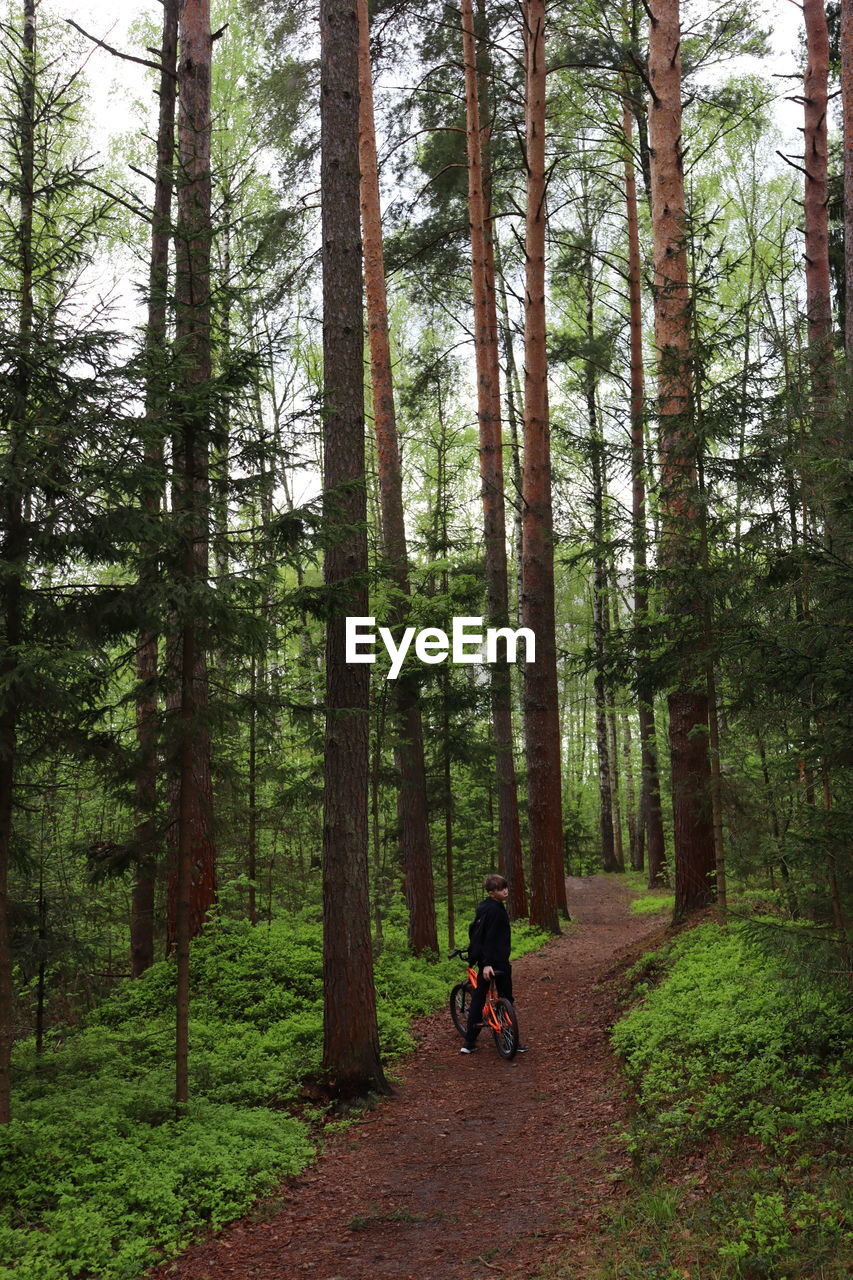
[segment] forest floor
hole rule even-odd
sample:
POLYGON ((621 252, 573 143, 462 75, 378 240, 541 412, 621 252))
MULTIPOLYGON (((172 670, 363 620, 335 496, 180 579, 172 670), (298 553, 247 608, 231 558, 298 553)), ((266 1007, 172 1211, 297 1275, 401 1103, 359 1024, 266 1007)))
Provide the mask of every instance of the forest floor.
POLYGON ((378 1280, 459 1280, 500 1275, 506 1280, 532 1280, 560 1258, 560 1275, 582 1280, 594 1270, 605 1211, 625 1193, 630 1163, 616 1133, 625 1115, 622 1076, 608 1043, 608 1029, 617 1016, 610 973, 621 956, 661 929, 662 918, 630 914, 628 890, 613 876, 567 880, 573 923, 540 951, 525 955, 512 968, 522 1038, 530 1050, 507 1063, 498 1056, 491 1035, 482 1034, 475 1056, 459 1055, 460 1041, 446 1009, 416 1022, 417 1049, 395 1065, 395 1095, 325 1139, 315 1165, 282 1186, 280 1197, 151 1273, 151 1280, 378 1280))

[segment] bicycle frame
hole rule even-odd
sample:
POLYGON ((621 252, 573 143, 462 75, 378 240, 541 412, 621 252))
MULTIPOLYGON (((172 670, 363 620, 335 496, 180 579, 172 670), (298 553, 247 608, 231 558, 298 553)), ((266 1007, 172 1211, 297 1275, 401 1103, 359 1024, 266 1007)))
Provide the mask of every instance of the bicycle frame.
MULTIPOLYGON (((489 988, 483 1011, 484 1024, 488 1024, 491 1030, 498 1034, 502 1031, 501 1024, 494 1007, 494 999, 496 992, 494 977, 489 981, 489 988)), ((468 970, 468 980, 472 990, 476 990, 478 983, 477 970, 469 965, 468 970)))

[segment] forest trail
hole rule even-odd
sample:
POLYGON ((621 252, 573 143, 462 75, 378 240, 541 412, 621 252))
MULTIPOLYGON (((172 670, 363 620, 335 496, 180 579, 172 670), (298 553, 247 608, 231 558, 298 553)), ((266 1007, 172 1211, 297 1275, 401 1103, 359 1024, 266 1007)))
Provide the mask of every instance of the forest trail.
POLYGON ((660 927, 660 917, 630 915, 628 891, 613 876, 568 879, 569 906, 575 923, 541 951, 521 958, 513 967, 519 1022, 529 1052, 508 1063, 498 1057, 491 1035, 481 1034, 479 1053, 465 1058, 446 1009, 417 1023, 418 1049, 396 1066, 398 1094, 325 1143, 315 1166, 283 1186, 283 1204, 261 1219, 244 1219, 155 1271, 151 1280, 299 1280, 302 1276, 324 1280, 457 1280, 501 1275, 507 1280, 531 1280, 557 1252, 567 1258, 566 1280, 587 1280, 596 1251, 601 1210, 618 1195, 627 1160, 613 1130, 623 1112, 620 1075, 606 1036, 615 1014, 608 986, 598 983, 620 954, 660 927))

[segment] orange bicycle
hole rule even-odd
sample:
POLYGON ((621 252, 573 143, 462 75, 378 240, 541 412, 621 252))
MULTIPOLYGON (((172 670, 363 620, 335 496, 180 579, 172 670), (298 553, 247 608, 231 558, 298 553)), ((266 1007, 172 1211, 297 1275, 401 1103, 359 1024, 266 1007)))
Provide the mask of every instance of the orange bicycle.
MULTIPOLYGON (((492 1030, 498 1052, 503 1059, 510 1060, 517 1054, 520 1041, 518 1022, 514 1007, 508 999, 498 996, 494 979, 492 978, 483 1011, 483 1025, 492 1030)), ((450 995, 450 1011, 453 1022, 460 1035, 464 1038, 466 1034, 469 1009, 477 983, 477 970, 469 965, 467 980, 454 985, 450 995)), ((467 961, 467 952, 461 949, 451 952, 450 958, 459 957, 467 961)))

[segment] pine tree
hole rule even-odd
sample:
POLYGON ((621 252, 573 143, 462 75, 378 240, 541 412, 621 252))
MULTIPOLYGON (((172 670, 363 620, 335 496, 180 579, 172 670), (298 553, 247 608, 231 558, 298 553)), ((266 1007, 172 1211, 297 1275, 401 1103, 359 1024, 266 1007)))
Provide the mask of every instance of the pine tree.
POLYGON ((665 859, 653 694, 649 683, 646 632, 649 606, 647 559, 645 438, 645 380, 643 355, 641 277, 642 268, 633 148, 633 119, 626 88, 623 111, 624 159, 628 250, 632 512, 632 544, 634 567, 634 611, 638 632, 636 666, 636 681, 642 768, 639 828, 647 833, 648 879, 650 887, 659 883, 665 859))
MULTIPOLYGON (((384 552, 396 596, 389 625, 396 636, 404 629, 409 613, 410 592, 400 456, 395 413, 377 164, 367 0, 358 0, 359 24, 360 125, 359 136, 361 211, 364 246, 364 273, 384 552)), ((415 955, 438 950, 423 734, 417 677, 405 669, 394 683, 393 696, 397 712, 397 740, 395 752, 400 778, 398 809, 409 920, 409 943, 415 955)))
MULTIPOLYGON (((509 626, 509 612, 500 381, 494 252, 492 247, 493 225, 488 201, 480 101, 480 89, 472 0, 462 0, 461 13, 465 78, 468 203, 472 256, 472 283, 482 499, 483 504, 488 626, 501 629, 509 626)), ((525 913, 525 891, 513 745, 511 676, 504 654, 491 669, 492 712, 498 795, 501 866, 510 886, 509 908, 513 914, 525 913)))
POLYGON ((178 524, 182 599, 176 662, 179 673, 175 833, 175 870, 170 882, 170 924, 174 931, 178 976, 177 996, 176 1101, 180 1108, 187 1103, 188 1085, 189 941, 199 930, 216 894, 213 836, 209 732, 206 725, 207 695, 206 636, 201 621, 207 587, 208 559, 211 348, 210 321, 211 188, 210 159, 211 116, 210 111, 212 45, 209 0, 182 0, 179 18, 179 161, 175 296, 176 304, 175 362, 182 391, 174 445, 174 509, 178 524))
POLYGON ((4 483, 2 605, 4 651, 2 660, 3 700, 0 710, 0 1125, 10 1122, 10 1071, 14 1024, 14 1000, 8 918, 8 875, 11 856, 15 772, 19 721, 18 670, 23 629, 23 601, 22 580, 26 572, 27 551, 24 524, 25 487, 23 480, 22 452, 30 408, 30 367, 33 356, 33 234, 35 187, 36 33, 35 0, 24 0, 18 123, 20 168, 18 192, 19 309, 12 414, 5 428, 7 433, 4 483))
POLYGON ((556 665, 553 526, 545 298, 546 165, 545 150, 546 86, 545 39, 545 8, 543 0, 525 0, 526 130, 527 190, 525 250, 526 260, 523 537, 523 622, 536 636, 536 662, 526 664, 524 678, 526 752, 528 776, 528 813, 531 853, 531 922, 554 933, 559 932, 558 913, 566 908, 563 856, 560 733, 556 665))
MULTIPOLYGON (((143 500, 146 511, 155 522, 164 500, 163 464, 167 392, 169 248, 172 235, 171 225, 177 84, 178 0, 164 0, 155 189, 152 216, 147 322, 145 338, 145 451, 152 475, 143 500)), ((132 973, 137 977, 154 962, 154 900, 157 862, 156 841, 158 706, 158 642, 156 630, 150 626, 140 633, 137 646, 137 676, 140 688, 136 710, 139 759, 136 783, 136 797, 140 815, 136 831, 137 857, 131 909, 130 944, 132 973)), ((150 562, 157 549, 145 548, 149 562, 142 565, 142 590, 147 589, 156 572, 150 562)))
POLYGON ((675 664, 675 686, 668 695, 676 873, 676 914, 703 907, 713 900, 714 846, 710 806, 710 776, 708 754, 708 706, 701 653, 704 617, 699 585, 701 529, 697 483, 698 442, 693 421, 691 398, 691 302, 688 281, 681 114, 681 38, 678 0, 657 0, 652 11, 649 41, 649 73, 652 98, 649 125, 654 253, 655 335, 658 357, 658 403, 661 449, 661 563, 667 578, 667 612, 679 632, 675 664))
POLYGON ((366 616, 368 572, 364 441, 362 289, 358 151, 359 29, 356 0, 321 0, 321 184, 323 264, 323 449, 325 541, 324 580, 328 595, 326 637, 326 712, 323 841, 324 979, 324 1067, 336 1091, 344 1095, 387 1088, 380 1061, 371 950, 368 875, 368 738, 369 672, 365 664, 346 664, 344 642, 345 616, 366 616))

